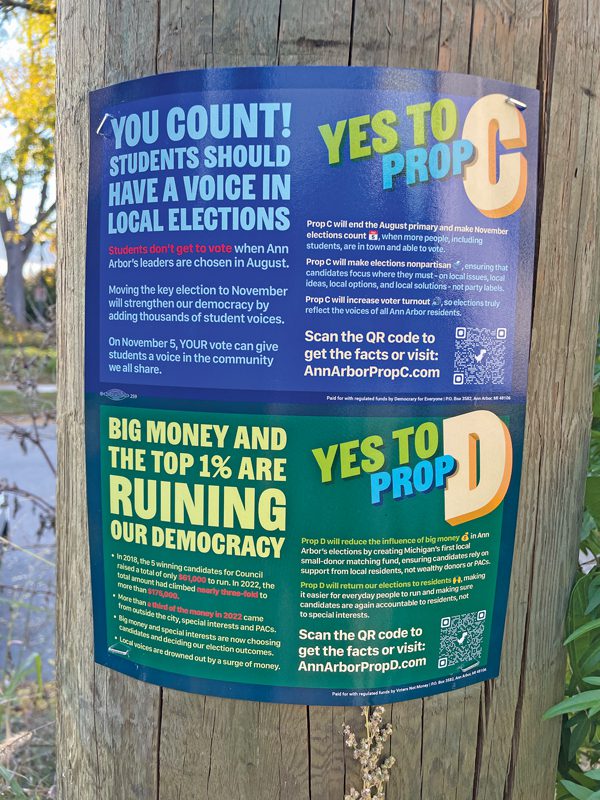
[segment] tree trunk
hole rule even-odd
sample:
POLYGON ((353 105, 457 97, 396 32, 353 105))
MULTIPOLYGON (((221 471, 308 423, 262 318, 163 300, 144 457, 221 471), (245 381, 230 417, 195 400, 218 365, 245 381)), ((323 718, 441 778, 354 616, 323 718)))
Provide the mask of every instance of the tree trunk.
POLYGON ((26 322, 25 287, 23 272, 26 260, 19 246, 13 243, 5 244, 7 264, 7 272, 4 283, 5 297, 5 302, 13 316, 18 326, 24 326, 26 322))
POLYGON ((381 65, 449 69, 537 87, 542 91, 539 249, 521 502, 501 677, 483 685, 394 705, 390 711, 394 731, 391 748, 399 762, 388 789, 387 800, 550 800, 554 797, 554 777, 559 741, 559 722, 541 723, 542 712, 562 696, 565 663, 561 643, 565 610, 575 567, 589 431, 591 377, 599 303, 600 18, 590 0, 266 0, 61 0, 59 7, 58 87, 59 301, 59 565, 58 569, 59 791, 60 800, 255 800, 285 796, 286 800, 341 800, 356 774, 356 765, 342 741, 343 722, 357 722, 357 709, 280 706, 188 695, 138 682, 93 664, 89 559, 84 489, 83 350, 86 181, 88 154, 87 91, 113 82, 170 70, 205 66, 289 64, 381 65))

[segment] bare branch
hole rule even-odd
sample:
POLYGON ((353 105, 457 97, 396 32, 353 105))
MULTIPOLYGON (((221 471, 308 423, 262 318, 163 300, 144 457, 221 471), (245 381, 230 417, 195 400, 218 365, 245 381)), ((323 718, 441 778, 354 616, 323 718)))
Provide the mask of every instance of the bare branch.
POLYGON ((33 431, 24 426, 19 425, 9 418, 0 415, 0 422, 12 428, 8 438, 14 437, 18 440, 22 448, 24 443, 28 442, 35 446, 40 452, 55 477, 56 469, 54 464, 42 442, 36 416, 32 413, 31 418, 33 431))
MULTIPOLYGON (((32 595, 42 595, 48 597, 56 597, 56 592, 50 590, 32 589, 24 587, 0 583, 0 591, 9 591, 32 595)), ((0 705, 1 705, 8 701, 0 701, 0 705)))
POLYGON ((22 488, 15 484, 11 484, 5 479, 0 479, 0 484, 3 492, 29 502, 36 508, 52 519, 56 511, 53 505, 37 494, 22 488))
POLYGON ((55 211, 56 204, 54 201, 48 208, 40 212, 35 222, 27 229, 23 235, 25 237, 29 237, 33 235, 40 227, 51 215, 55 211))
POLYGON ((48 186, 50 175, 50 169, 45 169, 42 179, 42 183, 40 193, 40 197, 36 216, 36 220, 39 219, 45 208, 46 203, 48 194, 48 186))
POLYGON ((55 568, 56 564, 46 559, 27 549, 22 547, 2 536, 0 536, 0 542, 4 545, 9 546, 22 552, 50 566, 55 568))

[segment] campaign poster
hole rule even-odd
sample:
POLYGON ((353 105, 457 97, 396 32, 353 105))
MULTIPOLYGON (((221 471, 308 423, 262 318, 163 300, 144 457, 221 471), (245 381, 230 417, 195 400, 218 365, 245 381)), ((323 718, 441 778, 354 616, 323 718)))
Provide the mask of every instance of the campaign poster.
POLYGON ((251 700, 324 705, 379 704, 443 692, 498 676, 512 558, 521 469, 535 237, 538 107, 537 91, 477 77, 404 69, 301 67, 215 69, 166 74, 108 87, 90 94, 90 161, 86 295, 86 426, 87 480, 96 662, 136 678, 184 691, 251 700))

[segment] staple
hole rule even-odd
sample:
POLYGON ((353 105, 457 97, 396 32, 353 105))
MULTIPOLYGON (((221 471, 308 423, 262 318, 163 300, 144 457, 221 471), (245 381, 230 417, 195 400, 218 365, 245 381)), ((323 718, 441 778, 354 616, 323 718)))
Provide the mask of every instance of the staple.
POLYGON ((506 101, 508 103, 514 106, 520 110, 524 110, 527 108, 527 104, 514 98, 510 97, 507 96, 506 101))
POLYGON ((108 652, 112 654, 120 655, 121 656, 126 657, 128 656, 130 651, 129 648, 125 650, 120 650, 117 646, 113 645, 109 647, 108 648, 108 652))
POLYGON ((105 113, 101 121, 96 130, 96 133, 104 136, 106 134, 101 134, 101 130, 105 123, 108 118, 113 118, 113 114, 112 116, 109 112, 105 113))

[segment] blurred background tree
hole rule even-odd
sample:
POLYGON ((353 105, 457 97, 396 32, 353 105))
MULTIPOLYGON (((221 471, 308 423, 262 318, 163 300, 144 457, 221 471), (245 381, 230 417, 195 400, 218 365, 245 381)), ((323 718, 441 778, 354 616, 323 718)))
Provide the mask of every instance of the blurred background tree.
POLYGON ((33 13, 56 16, 56 0, 0 0, 0 11, 6 18, 11 12, 25 10, 33 13))
POLYGON ((5 302, 18 325, 25 325, 27 316, 24 268, 35 245, 52 243, 54 234, 55 206, 53 194, 55 105, 54 93, 55 73, 55 0, 0 0, 0 21, 4 40, 10 42, 0 66, 0 123, 9 145, 0 155, 0 230, 6 253, 7 269, 4 285, 5 302), (26 191, 30 202, 23 203, 26 191))

